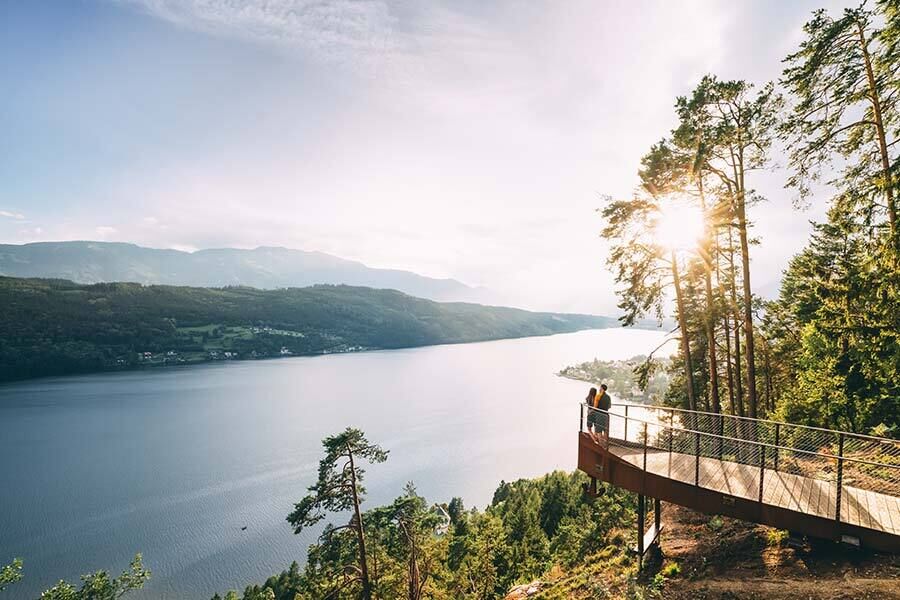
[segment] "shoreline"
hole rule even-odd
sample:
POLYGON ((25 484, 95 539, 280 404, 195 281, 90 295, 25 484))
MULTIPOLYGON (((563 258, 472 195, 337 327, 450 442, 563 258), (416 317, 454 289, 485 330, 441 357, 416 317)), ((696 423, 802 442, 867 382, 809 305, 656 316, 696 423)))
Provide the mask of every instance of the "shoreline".
MULTIPOLYGON (((139 363, 121 366, 112 366, 105 368, 80 370, 63 373, 52 373, 0 380, 0 387, 31 381, 91 375, 145 371, 170 368, 181 368, 223 363, 265 361, 298 358, 311 358, 335 355, 358 354, 388 351, 463 345, 549 337, 560 335, 567 335, 587 331, 625 330, 638 331, 657 331, 657 329, 648 327, 628 327, 613 326, 609 327, 588 328, 532 335, 487 338, 462 341, 452 341, 429 344, 389 347, 351 347, 357 349, 324 351, 283 355, 272 355, 251 357, 209 358, 182 361, 156 362, 145 364, 139 363)), ((554 375, 575 381, 594 384, 597 383, 564 375, 558 370, 554 375)))

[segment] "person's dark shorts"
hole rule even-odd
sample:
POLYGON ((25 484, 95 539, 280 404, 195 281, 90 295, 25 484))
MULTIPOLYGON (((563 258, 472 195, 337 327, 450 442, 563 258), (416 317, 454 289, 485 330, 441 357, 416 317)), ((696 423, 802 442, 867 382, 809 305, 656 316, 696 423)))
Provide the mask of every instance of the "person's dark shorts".
POLYGON ((608 429, 609 418, 607 413, 596 410, 590 409, 587 416, 587 423, 588 427, 593 427, 600 431, 607 431, 608 429))

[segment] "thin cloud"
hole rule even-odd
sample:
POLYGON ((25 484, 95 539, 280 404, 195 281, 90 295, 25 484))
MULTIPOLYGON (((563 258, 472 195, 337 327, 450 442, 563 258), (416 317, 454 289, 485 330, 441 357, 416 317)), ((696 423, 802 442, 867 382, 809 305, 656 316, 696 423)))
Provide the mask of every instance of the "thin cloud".
POLYGON ((388 50, 394 46, 394 29, 398 19, 387 2, 379 0, 340 0, 329 2, 314 0, 249 0, 238 2, 231 0, 117 0, 121 3, 137 6, 146 13, 185 28, 206 33, 308 50, 323 58, 340 62, 354 61, 367 52, 388 50))
POLYGON ((21 213, 3 210, 0 210, 0 217, 8 218, 18 220, 24 220, 25 216, 21 213))

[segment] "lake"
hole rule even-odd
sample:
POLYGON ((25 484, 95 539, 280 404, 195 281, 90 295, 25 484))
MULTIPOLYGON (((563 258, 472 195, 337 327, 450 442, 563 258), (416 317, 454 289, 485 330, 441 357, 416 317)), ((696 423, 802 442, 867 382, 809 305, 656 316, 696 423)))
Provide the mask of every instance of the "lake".
POLYGON ((577 457, 578 406, 589 386, 554 375, 561 367, 586 360, 626 358, 655 349, 665 334, 654 331, 611 329, 533 338, 377 352, 226 363, 37 380, 0 386, 0 456, 3 461, 0 498, 0 566, 19 556, 25 559, 25 579, 4 592, 4 598, 33 598, 62 577, 75 582, 81 573, 104 568, 119 573, 140 550, 154 577, 135 598, 207 599, 215 592, 261 582, 296 560, 302 563, 314 532, 294 536, 284 518, 314 481, 323 437, 354 425, 391 452, 388 462, 367 468, 368 508, 400 496, 404 482, 413 481, 422 495, 436 503, 460 495, 468 506, 486 506, 499 481, 538 476, 554 469, 574 470, 577 457))

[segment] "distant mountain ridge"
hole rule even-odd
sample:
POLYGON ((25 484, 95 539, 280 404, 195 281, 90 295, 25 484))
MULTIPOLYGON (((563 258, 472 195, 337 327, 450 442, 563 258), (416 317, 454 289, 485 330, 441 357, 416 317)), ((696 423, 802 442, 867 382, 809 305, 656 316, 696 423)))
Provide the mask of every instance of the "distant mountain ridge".
POLYGON ((244 286, 266 289, 290 287, 304 287, 317 284, 339 284, 398 290, 413 296, 444 302, 490 303, 488 290, 469 286, 454 279, 437 279, 402 270, 371 268, 362 263, 319 252, 262 246, 251 250, 229 248, 200 250, 192 252, 144 247, 128 243, 89 241, 67 241, 63 242, 40 242, 21 245, 0 244, 0 275, 15 277, 57 278, 87 284, 124 281, 137 283, 202 287, 244 286))

